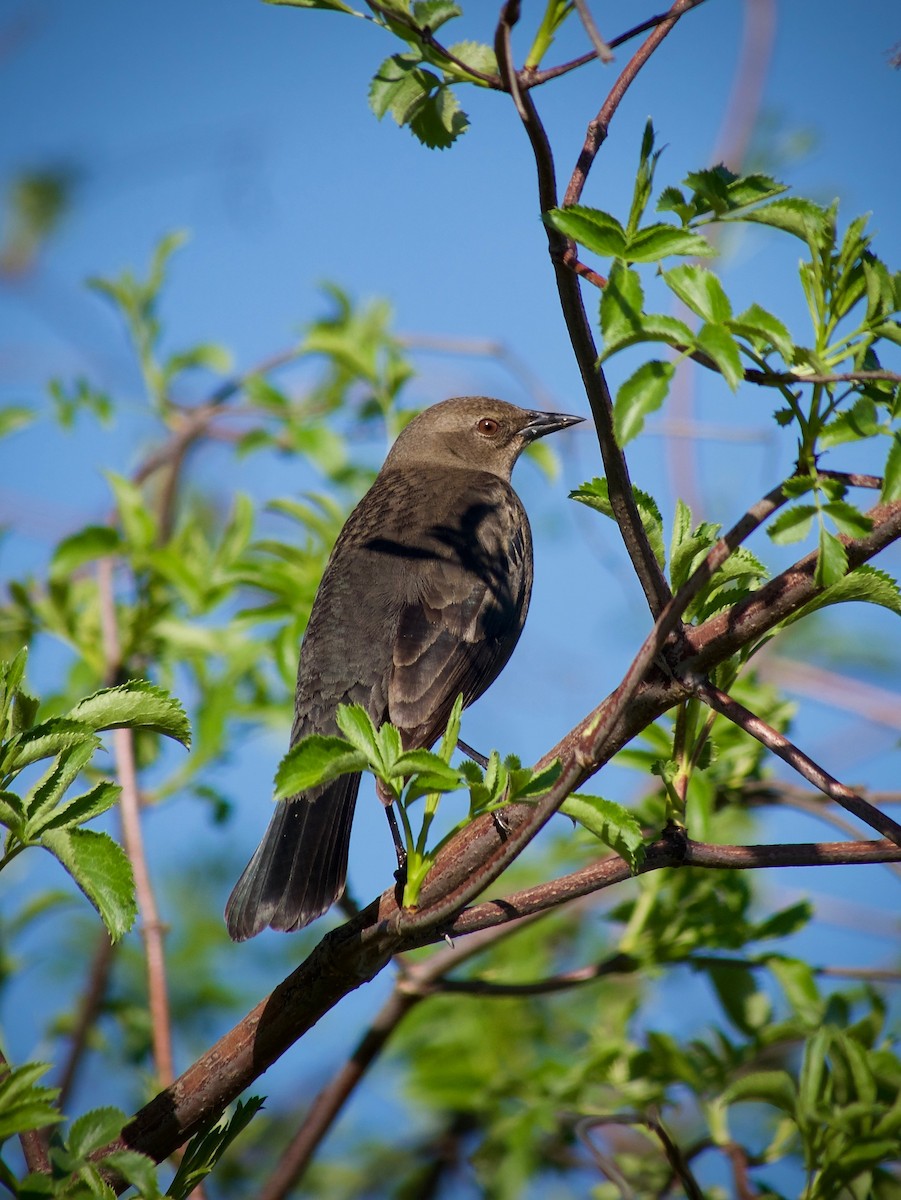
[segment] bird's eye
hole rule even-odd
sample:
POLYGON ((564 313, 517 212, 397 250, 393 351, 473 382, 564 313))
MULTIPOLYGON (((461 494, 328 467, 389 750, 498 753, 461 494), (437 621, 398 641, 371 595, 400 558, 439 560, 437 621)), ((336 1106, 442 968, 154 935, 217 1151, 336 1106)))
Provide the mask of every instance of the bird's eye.
POLYGON ((477 429, 480 434, 486 437, 492 437, 498 432, 499 426, 499 422, 493 418, 483 417, 477 423, 477 429))

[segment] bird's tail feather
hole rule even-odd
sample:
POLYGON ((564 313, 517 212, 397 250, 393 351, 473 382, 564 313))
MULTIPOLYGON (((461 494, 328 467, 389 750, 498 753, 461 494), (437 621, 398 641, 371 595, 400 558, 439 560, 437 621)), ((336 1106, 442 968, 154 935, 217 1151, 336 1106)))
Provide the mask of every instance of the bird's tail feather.
POLYGON ((351 827, 360 779, 359 774, 339 777, 312 800, 303 797, 280 803, 260 844, 235 886, 227 903, 225 914, 229 935, 235 941, 247 940, 268 926, 278 930, 291 931, 302 928, 327 910, 342 895, 345 885, 351 827))

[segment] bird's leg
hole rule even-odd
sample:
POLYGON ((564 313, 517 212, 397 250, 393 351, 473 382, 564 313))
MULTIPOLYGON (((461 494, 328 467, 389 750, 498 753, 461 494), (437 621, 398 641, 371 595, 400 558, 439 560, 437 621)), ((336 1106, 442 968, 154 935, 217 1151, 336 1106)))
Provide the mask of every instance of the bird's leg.
POLYGON ((489 763, 489 759, 481 753, 470 746, 461 739, 458 738, 457 743, 458 748, 468 757, 479 765, 483 770, 488 768, 489 763))
POLYGON ((377 779, 376 788, 379 798, 384 806, 396 853, 398 867, 395 877, 399 884, 403 884, 406 880, 406 872, 407 854, 394 809, 394 799, 390 792, 377 779))

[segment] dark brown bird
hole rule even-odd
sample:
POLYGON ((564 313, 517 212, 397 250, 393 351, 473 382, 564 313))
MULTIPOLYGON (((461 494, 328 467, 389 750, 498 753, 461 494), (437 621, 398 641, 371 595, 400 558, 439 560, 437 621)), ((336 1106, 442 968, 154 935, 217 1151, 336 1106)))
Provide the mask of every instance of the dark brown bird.
MULTIPOLYGON (((317 593, 301 649, 291 744, 310 734, 335 734, 337 704, 362 704, 377 725, 389 720, 399 729, 405 749, 431 746, 443 732, 458 693, 468 706, 488 688, 510 658, 525 622, 533 577, 532 541, 527 515, 510 482, 511 470, 526 444, 582 420, 575 416, 526 410, 492 398, 464 397, 441 402, 416 417, 398 437, 371 488, 350 515, 339 536, 317 593)), ((268 926, 285 931, 300 929, 327 910, 344 891, 351 828, 360 775, 344 776, 279 804, 262 841, 232 892, 225 911, 228 930, 234 941, 249 938, 268 926)))

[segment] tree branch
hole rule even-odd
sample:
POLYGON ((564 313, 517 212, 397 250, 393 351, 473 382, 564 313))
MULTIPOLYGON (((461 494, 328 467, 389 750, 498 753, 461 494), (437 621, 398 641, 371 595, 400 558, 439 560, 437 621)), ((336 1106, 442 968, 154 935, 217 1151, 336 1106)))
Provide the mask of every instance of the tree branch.
MULTIPOLYGON (((564 318, 594 420, 608 484, 611 505, 627 550, 645 594, 653 617, 658 615, 671 594, 645 533, 634 497, 626 461, 615 437, 612 401, 604 374, 598 364, 598 355, 577 280, 567 264, 570 247, 568 240, 547 227, 548 244, 564 318)), ((495 49, 502 77, 513 99, 531 144, 538 176, 538 200, 542 214, 557 206, 557 192, 553 156, 547 135, 530 95, 522 88, 512 61, 511 33, 519 15, 519 0, 509 0, 503 7, 495 38, 495 49)))
POLYGON ((841 783, 822 768, 786 737, 740 703, 706 680, 698 679, 693 686, 695 693, 705 704, 731 721, 757 740, 821 791, 873 829, 901 846, 901 825, 866 801, 860 795, 841 783))
MULTIPOLYGON (((121 787, 120 812, 124 848, 132 867, 145 947, 154 1062, 160 1082, 166 1087, 174 1077, 170 1016, 165 966, 164 941, 165 927, 160 918, 144 851, 140 814, 140 798, 134 750, 133 730, 118 727, 112 731, 112 745, 117 779, 121 787)), ((98 587, 101 627, 107 675, 112 681, 121 667, 121 654, 114 596, 112 559, 105 558, 98 560, 98 587)))

